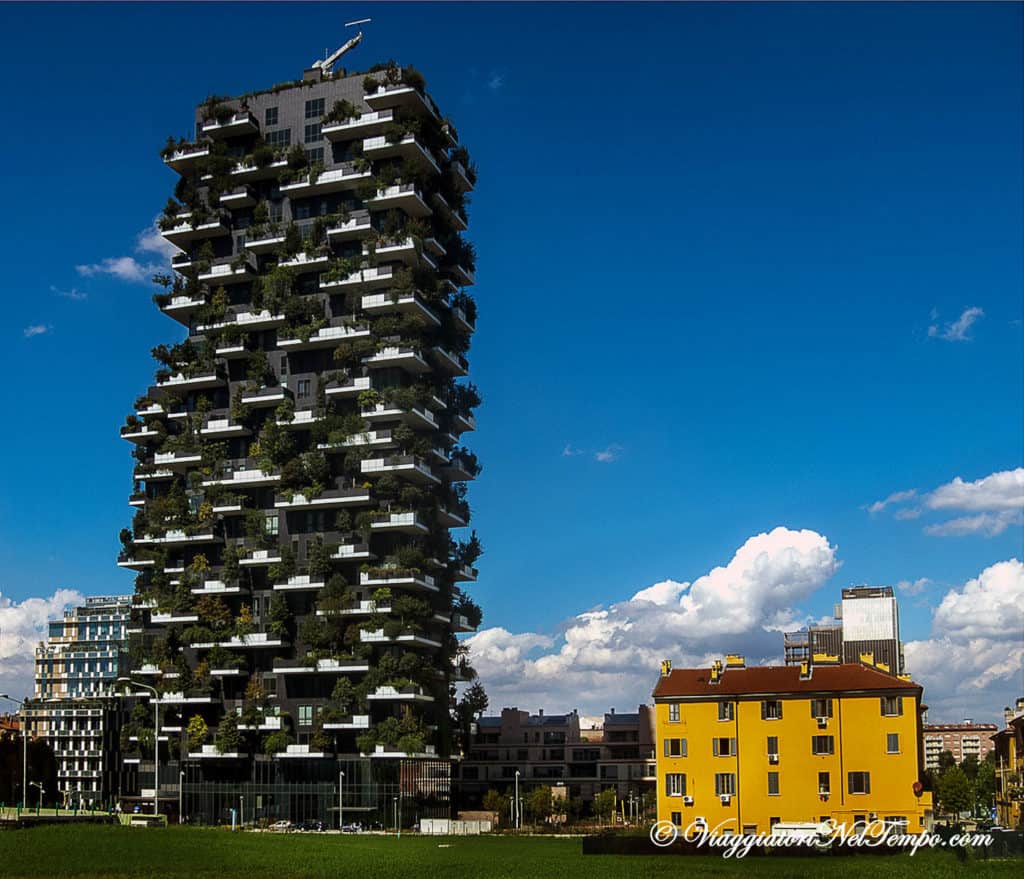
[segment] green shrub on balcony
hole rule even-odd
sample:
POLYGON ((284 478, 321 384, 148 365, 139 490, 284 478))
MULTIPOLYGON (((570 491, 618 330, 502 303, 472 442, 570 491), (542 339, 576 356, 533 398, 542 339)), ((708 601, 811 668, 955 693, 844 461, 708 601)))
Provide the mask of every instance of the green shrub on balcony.
POLYGON ((289 733, 282 731, 276 731, 266 735, 263 740, 263 752, 268 756, 272 756, 285 751, 289 745, 294 744, 294 737, 289 733))
POLYGON ((231 713, 227 713, 222 718, 218 726, 215 738, 215 746, 218 753, 223 754, 238 752, 242 745, 242 738, 238 728, 238 715, 231 713))
POLYGON ((333 123, 342 123, 354 118, 358 118, 361 114, 358 108, 353 104, 347 100, 342 99, 335 102, 331 110, 321 118, 322 123, 326 125, 333 123))
POLYGON ((190 752, 199 752, 207 739, 209 731, 208 725, 202 716, 198 715, 193 715, 188 722, 186 730, 186 736, 190 752))

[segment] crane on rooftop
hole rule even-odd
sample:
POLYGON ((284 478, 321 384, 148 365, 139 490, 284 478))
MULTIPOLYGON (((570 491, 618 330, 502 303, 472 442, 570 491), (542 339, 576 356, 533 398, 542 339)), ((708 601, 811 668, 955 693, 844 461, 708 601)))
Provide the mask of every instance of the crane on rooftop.
MULTIPOLYGON (((319 69, 323 78, 329 78, 333 76, 333 67, 342 56, 357 46, 362 41, 363 35, 361 29, 356 35, 345 43, 333 53, 329 55, 325 54, 325 58, 314 61, 310 69, 319 69)), ((369 23, 372 19, 367 18, 346 23, 344 27, 349 27, 369 23)))

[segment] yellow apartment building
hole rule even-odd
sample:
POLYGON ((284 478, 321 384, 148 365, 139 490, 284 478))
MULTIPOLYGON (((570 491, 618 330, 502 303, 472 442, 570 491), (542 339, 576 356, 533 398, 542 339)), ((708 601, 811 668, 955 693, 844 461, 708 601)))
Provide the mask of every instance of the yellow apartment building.
POLYGON ((1024 697, 1017 700, 1015 709, 1006 708, 1004 717, 1006 727, 991 737, 996 755, 996 776, 997 780, 996 795, 997 821, 1003 827, 1018 828, 1024 825, 1024 763, 1024 697))
POLYGON ((837 657, 815 656, 812 665, 747 668, 742 656, 732 656, 705 669, 674 669, 666 661, 654 691, 658 789, 658 818, 684 828, 698 821, 714 833, 767 833, 778 822, 818 822, 831 819, 852 828, 855 823, 882 821, 906 832, 920 833, 931 823, 932 795, 921 791, 921 687, 905 676, 893 676, 883 664, 873 665, 871 654, 863 654, 861 664, 840 664, 837 657))

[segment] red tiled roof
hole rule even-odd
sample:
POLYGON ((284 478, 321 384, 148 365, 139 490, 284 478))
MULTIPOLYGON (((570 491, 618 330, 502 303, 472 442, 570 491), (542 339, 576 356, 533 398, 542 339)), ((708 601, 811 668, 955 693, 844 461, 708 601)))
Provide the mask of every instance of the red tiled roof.
POLYGON ((800 666, 757 666, 723 669, 719 683, 710 684, 710 669, 673 669, 668 676, 659 677, 653 694, 656 699, 662 697, 688 697, 733 695, 817 693, 853 691, 882 691, 903 690, 921 692, 920 685, 863 665, 850 663, 832 666, 815 666, 810 679, 800 680, 800 666))

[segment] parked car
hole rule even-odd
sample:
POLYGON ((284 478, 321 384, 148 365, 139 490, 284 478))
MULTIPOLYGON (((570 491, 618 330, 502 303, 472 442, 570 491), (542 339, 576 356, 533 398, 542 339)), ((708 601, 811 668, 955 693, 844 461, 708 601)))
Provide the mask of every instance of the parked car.
POLYGON ((361 833, 363 829, 360 823, 353 823, 342 826, 342 833, 361 833))
POLYGON ((312 821, 307 821, 299 822, 294 825, 294 830, 301 832, 323 832, 325 828, 324 822, 317 820, 312 821))
POLYGON ((291 832, 293 828, 292 822, 285 820, 280 820, 269 826, 269 830, 273 832, 291 832))

